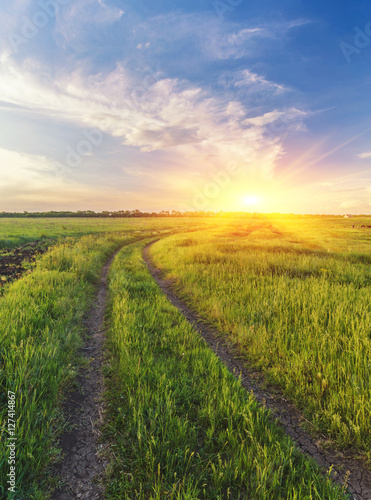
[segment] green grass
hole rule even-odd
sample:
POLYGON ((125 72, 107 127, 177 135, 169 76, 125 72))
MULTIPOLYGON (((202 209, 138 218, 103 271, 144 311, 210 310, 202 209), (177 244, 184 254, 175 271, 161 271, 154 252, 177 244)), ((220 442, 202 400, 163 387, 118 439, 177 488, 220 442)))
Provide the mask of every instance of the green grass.
MULTIPOLYGON (((42 238, 56 245, 39 260, 33 272, 7 287, 0 301, 0 497, 6 497, 7 391, 16 393, 17 493, 13 499, 47 499, 50 482, 50 465, 60 454, 56 441, 65 424, 59 406, 82 364, 77 351, 82 344, 83 317, 91 307, 100 270, 109 255, 120 246, 147 237, 160 237, 181 231, 185 234, 167 238, 152 247, 158 263, 177 279, 183 295, 237 344, 244 354, 303 407, 318 429, 325 430, 341 444, 355 444, 361 449, 370 449, 370 329, 368 297, 371 278, 369 248, 371 232, 349 229, 356 219, 263 221, 220 219, 132 219, 126 220, 74 219, 0 220, 0 248, 13 248, 42 238)), ((107 498, 180 498, 293 498, 342 498, 341 494, 321 475, 315 465, 297 453, 291 443, 232 377, 157 288, 140 259, 140 246, 127 248, 115 262, 111 274, 111 311, 109 392, 110 424, 107 432, 112 438, 115 457, 107 498)))
MULTIPOLYGON (((55 440, 65 424, 61 415, 60 404, 66 389, 74 382, 78 368, 82 366, 77 350, 82 345, 83 319, 93 301, 95 287, 102 265, 113 251, 123 245, 150 235, 159 236, 173 232, 178 226, 188 228, 188 222, 180 223, 173 220, 139 220, 135 219, 115 221, 67 220, 16 220, 0 219, 0 241, 5 245, 15 247, 26 242, 46 237, 55 238, 56 246, 39 259, 32 273, 7 286, 0 301, 0 432, 1 437, 0 454, 0 498, 6 497, 8 465, 8 390, 16 394, 17 479, 16 494, 8 497, 18 499, 41 499, 47 497, 49 476, 46 468, 60 455, 55 440), (82 233, 94 233, 77 238, 82 233)), ((200 227, 203 223, 196 222, 195 227, 200 227)))
MULTIPOLYGON (((189 221, 163 220, 104 220, 70 219, 60 220, 48 219, 26 220, 0 219, 0 247, 15 247, 41 238, 54 239, 55 247, 39 259, 34 271, 17 282, 7 285, 0 302, 0 433, 1 437, 0 454, 0 497, 5 497, 9 470, 7 445, 8 431, 8 390, 16 393, 17 481, 17 494, 8 498, 44 498, 46 494, 47 473, 45 467, 58 457, 59 451, 56 445, 56 438, 65 422, 61 419, 60 406, 64 389, 73 382, 80 362, 77 352, 82 343, 83 317, 91 305, 98 276, 105 260, 119 245, 142 238, 146 235, 157 235, 168 234, 178 227, 188 228, 189 221)), ((199 227, 203 224, 197 221, 194 227, 199 227)))
POLYGON ((7 445, 7 417, 8 391, 14 392, 16 405, 16 449, 17 491, 16 495, 9 494, 8 498, 40 499, 45 498, 47 489, 47 474, 44 468, 58 456, 55 439, 63 424, 60 417, 59 405, 63 388, 74 381, 79 362, 77 351, 82 343, 83 317, 91 304, 94 293, 94 286, 103 264, 114 250, 136 238, 118 236, 103 237, 87 236, 78 241, 66 242, 42 257, 34 272, 10 286, 0 303, 0 416, 1 420, 0 477, 0 497, 6 497, 6 475, 9 471, 7 445))
MULTIPOLYGON (((141 258, 142 244, 135 244, 122 249, 115 260, 110 272, 110 326, 108 337, 107 399, 109 419, 105 437, 111 440, 113 461, 107 483, 106 499, 243 499, 339 499, 344 497, 339 488, 334 486, 329 478, 323 477, 315 464, 295 449, 292 442, 277 425, 268 418, 268 414, 228 371, 178 311, 167 300, 151 277, 141 258)), ((172 250, 171 242, 163 242, 172 250)))
POLYGON ((370 231, 363 231, 344 227, 344 221, 289 220, 258 223, 248 221, 190 235, 177 235, 158 242, 152 250, 156 263, 167 271, 167 275, 176 281, 179 293, 197 310, 235 343, 247 361, 264 372, 270 381, 280 386, 288 397, 301 408, 316 430, 324 433, 342 447, 355 446, 370 457, 371 441, 371 308, 370 231))
POLYGON ((166 218, 151 219, 139 218, 120 219, 60 218, 25 219, 17 218, 0 218, 0 250, 4 248, 11 249, 38 240, 49 240, 60 242, 66 237, 72 237, 79 238, 85 235, 93 234, 102 235, 121 232, 127 234, 137 231, 137 235, 146 234, 151 230, 155 236, 159 230, 163 232, 167 230, 170 232, 176 231, 190 226, 194 228, 211 225, 213 221, 208 219, 166 218))

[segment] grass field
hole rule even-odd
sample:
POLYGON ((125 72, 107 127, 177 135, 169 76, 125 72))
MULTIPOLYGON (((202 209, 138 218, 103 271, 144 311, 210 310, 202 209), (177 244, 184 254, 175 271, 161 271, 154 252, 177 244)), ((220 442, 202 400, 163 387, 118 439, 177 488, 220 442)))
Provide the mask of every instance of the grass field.
POLYGON ((91 302, 94 282, 104 261, 111 252, 126 241, 122 238, 99 238, 88 236, 73 245, 63 244, 44 256, 33 273, 13 284, 1 300, 0 319, 1 369, 0 373, 1 395, 1 443, 0 460, 2 499, 5 495, 6 475, 8 469, 6 448, 7 444, 7 395, 9 390, 16 394, 15 426, 17 439, 17 484, 19 494, 28 495, 23 498, 42 498, 45 491, 45 468, 58 454, 55 444, 55 435, 63 424, 57 406, 62 388, 74 380, 79 362, 76 353, 82 342, 82 319, 91 302))
POLYGON ((266 413, 227 370, 180 314, 167 300, 152 279, 141 258, 141 245, 132 245, 121 251, 111 270, 111 328, 109 332, 109 342, 111 365, 109 376, 108 396, 111 420, 107 435, 114 443, 112 447, 116 460, 112 470, 107 493, 107 499, 137 498, 142 499, 256 499, 344 499, 340 489, 334 487, 329 479, 324 479, 315 464, 295 449, 291 440, 274 424, 268 420, 266 413))
POLYGON ((60 456, 56 439, 66 424, 60 410, 61 401, 83 365, 78 351, 83 341, 83 318, 93 303, 95 286, 103 264, 114 251, 123 246, 110 271, 110 288, 107 386, 106 397, 109 407, 105 431, 114 451, 108 477, 106 498, 176 499, 211 498, 245 498, 336 499, 345 496, 322 475, 314 463, 297 452, 292 443, 231 376, 174 307, 167 302, 141 261, 141 249, 146 241, 160 239, 152 248, 153 258, 177 284, 179 294, 239 347, 242 356, 261 370, 302 408, 311 424, 342 446, 351 445, 366 453, 370 449, 370 307, 368 299, 371 280, 369 247, 371 232, 350 227, 368 223, 362 220, 318 219, 253 220, 247 219, 230 219, 18 220, 0 219, 0 247, 10 249, 31 241, 50 240, 54 245, 39 259, 32 273, 7 286, 0 302, 0 415, 1 421, 0 496, 4 497, 7 471, 7 391, 16 394, 17 480, 17 499, 48 499, 51 464, 60 456))
POLYGON ((61 242, 67 237, 73 237, 78 238, 88 234, 99 235, 125 233, 148 234, 151 230, 155 236, 158 230, 165 231, 179 230, 182 228, 186 228, 190 225, 195 228, 212 224, 209 220, 179 219, 164 218, 154 219, 133 218, 125 219, 118 218, 114 219, 70 218, 37 218, 33 219, 11 218, 0 218, 0 249, 12 249, 25 244, 38 240, 46 240, 51 243, 56 242, 61 242))
MULTIPOLYGON (((46 490, 45 481, 48 475, 44 468, 59 455, 54 442, 63 425, 59 405, 64 388, 74 381, 77 369, 81 363, 76 351, 82 344, 83 318, 92 303, 94 287, 104 262, 118 248, 126 243, 142 238, 144 234, 167 234, 172 222, 163 224, 163 229, 157 224, 149 224, 146 232, 144 222, 133 224, 129 221, 127 227, 121 222, 120 232, 113 233, 109 224, 100 224, 98 234, 77 237, 68 237, 40 258, 34 272, 6 287, 6 292, 0 300, 0 417, 1 421, 0 470, 0 496, 5 496, 7 467, 8 390, 16 394, 16 417, 15 422, 17 441, 17 488, 27 498, 43 498, 46 490), (105 226, 108 234, 100 235, 105 226)), ((39 238, 39 229, 47 221, 25 222, 30 224, 30 237, 39 238)), ((80 221, 79 231, 88 233, 90 228, 80 221)), ((51 234, 47 233, 46 237, 55 236, 60 228, 56 223, 51 234)), ((17 238, 17 227, 12 234, 17 238)))
POLYGON ((319 221, 274 221, 239 223, 188 236, 178 235, 158 242, 152 250, 156 263, 167 271, 167 275, 176 281, 179 292, 198 311, 236 344, 249 362, 265 372, 271 382, 278 384, 289 398, 296 402, 317 430, 324 432, 340 446, 355 446, 370 457, 371 441, 371 313, 370 295, 371 287, 370 248, 371 232, 344 226, 344 221, 337 220, 319 221))

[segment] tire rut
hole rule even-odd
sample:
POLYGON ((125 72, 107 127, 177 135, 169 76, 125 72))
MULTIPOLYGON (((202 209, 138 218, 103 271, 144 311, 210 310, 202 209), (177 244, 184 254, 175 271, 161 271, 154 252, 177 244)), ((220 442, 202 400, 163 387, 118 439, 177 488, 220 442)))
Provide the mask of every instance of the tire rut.
POLYGON ((101 398, 104 388, 102 369, 103 361, 104 329, 104 315, 106 307, 108 288, 107 278, 110 267, 119 249, 110 258, 103 267, 95 303, 89 313, 85 323, 87 331, 85 346, 81 348, 81 353, 85 358, 88 366, 77 378, 77 389, 69 396, 63 407, 64 414, 68 417, 68 424, 72 430, 62 435, 59 444, 64 456, 63 461, 56 466, 53 473, 61 477, 61 484, 58 490, 52 496, 52 500, 102 500, 104 491, 100 481, 108 463, 101 454, 105 451, 103 445, 98 444, 103 417, 103 403, 101 398))
POLYGON ((262 384, 262 375, 247 368, 236 351, 225 339, 220 337, 220 332, 207 324, 182 300, 174 292, 171 281, 163 279, 161 270, 155 267, 150 256, 149 249, 157 241, 153 241, 144 248, 143 258, 152 276, 173 305, 177 308, 202 337, 235 377, 241 377, 241 384, 247 391, 252 391, 257 401, 263 406, 271 411, 273 418, 277 420, 301 451, 315 459, 319 466, 328 471, 331 470, 331 475, 334 481, 341 484, 347 484, 348 490, 355 500, 371 500, 371 471, 367 469, 363 460, 356 458, 352 452, 325 448, 307 432, 302 427, 305 420, 296 407, 274 389, 266 388, 266 384, 262 384))

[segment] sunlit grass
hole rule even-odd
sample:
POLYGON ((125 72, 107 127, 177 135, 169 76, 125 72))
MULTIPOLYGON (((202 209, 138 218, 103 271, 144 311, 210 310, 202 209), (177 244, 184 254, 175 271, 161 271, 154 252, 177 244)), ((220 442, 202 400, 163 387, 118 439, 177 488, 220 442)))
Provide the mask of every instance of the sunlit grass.
MULTIPOLYGON (((148 236, 160 238, 175 231, 189 232, 157 243, 153 249, 158 262, 177 278, 183 294, 224 332, 228 332, 250 360, 260 367, 303 407, 317 427, 344 444, 353 443, 366 450, 369 445, 370 393, 370 358, 369 315, 370 257, 368 253, 371 232, 343 228, 343 221, 271 221, 218 219, 200 220, 175 219, 114 221, 66 220, 19 221, 19 227, 0 220, 0 245, 12 247, 45 237, 59 244, 41 258, 32 273, 6 288, 0 303, 0 384, 1 414, 0 497, 5 495, 7 391, 16 392, 17 472, 17 498, 45 499, 50 478, 46 468, 60 455, 55 441, 64 424, 59 407, 66 389, 74 380, 80 364, 77 352, 82 343, 83 319, 92 302, 97 279, 104 261, 120 245, 148 236), (76 239, 91 231, 94 235, 76 239)), ((122 254, 112 273, 112 319, 111 343, 112 385, 107 396, 111 403, 111 435, 116 441, 117 460, 109 490, 110 498, 238 498, 239 493, 255 498, 341 498, 321 476, 315 466, 298 455, 291 444, 232 378, 199 339, 183 318, 169 305, 145 270, 138 249, 122 254)))
POLYGON ((16 421, 15 429, 16 443, 16 495, 9 494, 8 498, 46 499, 48 475, 44 468, 59 456, 55 440, 63 424, 59 407, 62 389, 74 381, 79 363, 76 352, 82 343, 83 318, 93 298, 94 286, 104 262, 114 250, 133 239, 116 236, 105 238, 86 236, 78 242, 71 241, 57 247, 41 258, 34 272, 10 286, 0 303, 0 414, 1 418, 0 479, 0 497, 6 499, 8 464, 7 433, 7 391, 15 392, 15 406, 16 421))
POLYGON ((47 240, 51 242, 60 242, 67 237, 73 237, 78 238, 88 234, 103 235, 120 232, 127 234, 137 231, 137 235, 146 234, 152 230, 154 237, 158 231, 163 232, 167 230, 172 231, 191 226, 195 228, 209 225, 214 223, 213 220, 207 219, 167 218, 113 218, 115 219, 107 218, 102 219, 98 218, 29 218, 25 219, 19 218, 0 218, 0 250, 4 248, 14 248, 38 240, 47 240))
POLYGON ((177 281, 179 293, 196 309, 236 344, 249 362, 265 372, 269 379, 283 388, 284 392, 302 408, 317 430, 324 432, 340 446, 354 446, 368 454, 371 447, 371 306, 370 233, 344 226, 337 221, 287 221, 256 223, 251 221, 187 236, 178 235, 158 242, 151 250, 157 264, 168 271, 168 276, 177 281))
POLYGON ((108 479, 106 497, 111 500, 124 498, 153 499, 272 499, 337 499, 344 498, 339 489, 321 475, 315 464, 295 449, 292 442, 277 425, 268 419, 268 415, 240 385, 177 310, 171 305, 152 279, 141 258, 141 245, 132 245, 119 252, 110 273, 110 321, 107 381, 108 385, 107 399, 110 423, 107 430, 114 462, 108 479))

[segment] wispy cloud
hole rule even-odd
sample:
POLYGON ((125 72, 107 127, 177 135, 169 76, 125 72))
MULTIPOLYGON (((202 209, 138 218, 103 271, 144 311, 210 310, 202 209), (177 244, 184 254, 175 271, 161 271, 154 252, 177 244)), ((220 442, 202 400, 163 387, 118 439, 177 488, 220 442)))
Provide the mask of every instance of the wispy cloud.
POLYGON ((249 25, 241 28, 241 24, 224 21, 222 22, 213 16, 202 14, 185 14, 181 12, 173 12, 156 16, 145 22, 138 23, 133 30, 139 42, 145 37, 154 47, 158 46, 165 52, 171 52, 179 49, 179 44, 187 42, 187 50, 194 50, 194 54, 207 60, 221 61, 249 56, 256 57, 260 52, 269 50, 267 45, 261 47, 261 42, 276 40, 276 44, 282 44, 289 32, 293 29, 305 25, 311 21, 300 19, 287 22, 263 23, 257 24, 250 20, 249 25))
POLYGON ((250 53, 252 53, 253 49, 251 42, 258 38, 270 37, 270 33, 264 28, 260 27, 237 29, 231 27, 229 32, 226 33, 220 29, 219 24, 213 24, 212 29, 201 35, 203 38, 202 42, 203 51, 207 58, 219 60, 222 60, 242 57, 250 53))
POLYGON ((222 60, 234 58, 240 58, 248 56, 255 58, 261 52, 265 52, 272 49, 271 43, 265 44, 262 42, 275 40, 275 45, 283 43, 291 30, 300 27, 309 23, 311 21, 304 19, 299 19, 287 22, 263 23, 254 26, 252 22, 250 26, 241 29, 238 24, 230 23, 227 27, 214 22, 207 31, 203 32, 204 52, 209 58, 222 60))
POLYGON ((291 90, 284 85, 278 84, 274 82, 269 81, 264 77, 250 71, 246 69, 237 73, 234 77, 231 83, 236 87, 247 87, 252 91, 256 90, 257 91, 265 90, 270 91, 274 93, 280 93, 291 90))
POLYGON ((56 169, 60 165, 54 160, 45 156, 20 153, 2 148, 0 148, 0 157, 1 171, 3 195, 7 189, 18 186, 20 182, 29 186, 30 189, 44 187, 50 184, 50 177, 54 177, 56 169))
POLYGON ((149 48, 151 44, 148 42, 146 43, 138 43, 137 47, 136 48, 140 50, 149 48))
MULTIPOLYGON (((144 194, 151 187, 164 198, 166 191, 178 193, 185 189, 189 191, 232 161, 241 166, 242 175, 238 182, 271 179, 278 160, 286 153, 281 136, 282 126, 287 130, 306 130, 303 124, 308 114, 293 104, 295 93, 285 84, 271 80, 261 68, 266 66, 250 65, 249 60, 269 51, 269 46, 283 43, 289 32, 305 23, 301 20, 288 23, 244 23, 220 22, 214 14, 202 12, 190 14, 175 12, 145 18, 128 5, 128 14, 104 0, 82 0, 78 2, 67 2, 50 21, 38 39, 17 56, 4 52, 0 56, 0 98, 6 110, 17 109, 18 117, 23 113, 67 131, 63 139, 52 137, 57 149, 55 159, 39 155, 3 156, 5 163, 18 165, 14 172, 12 189, 16 190, 16 177, 29 177, 35 192, 47 191, 54 181, 49 173, 58 169, 66 154, 67 144, 74 149, 86 130, 99 129, 105 133, 102 151, 94 150, 91 156, 84 158, 79 168, 74 170, 68 181, 77 186, 85 177, 91 188, 103 178, 108 168, 103 155, 107 153, 107 143, 113 145, 116 153, 108 158, 111 178, 122 174, 127 182, 142 184, 139 191, 144 194), (228 77, 224 85, 204 71, 203 66, 217 68, 217 75, 224 74, 228 77), (46 40, 53 45, 52 50, 34 51, 46 40), (291 103, 285 102, 283 96, 290 91, 291 103), (187 66, 195 64, 196 78, 187 66), (36 164, 42 167, 40 172, 35 170, 36 164), (126 23, 130 17, 130 30, 126 23)), ((14 20, 39 3, 17 0, 18 10, 13 8, 14 20)), ((44 148, 39 148, 48 156, 52 148, 44 148)), ((22 192, 27 194, 27 187, 22 185, 22 192)))
MULTIPOLYGON (((29 211, 40 210, 40 206, 45 206, 47 210, 74 210, 90 208, 97 209, 103 209, 111 206, 119 208, 122 197, 122 192, 116 191, 108 186, 88 184, 80 180, 72 182, 67 178, 63 180, 56 178, 56 171, 64 167, 52 158, 40 155, 25 154, 0 148, 1 179, 0 194, 0 210, 21 211, 26 207, 29 211), (92 203, 92 199, 97 201, 92 203)), ((137 206, 135 196, 129 194, 127 198, 132 208, 137 206)))
POLYGON ((358 157, 362 159, 366 159, 371 158, 371 152, 363 152, 365 153, 361 153, 357 155, 358 157))
POLYGON ((103 0, 80 0, 77 2, 71 2, 62 8, 56 21, 55 32, 57 40, 62 44, 66 46, 75 46, 75 48, 81 48, 86 47, 86 40, 92 36, 94 27, 100 35, 99 29, 112 24, 118 21, 125 15, 125 11, 117 8, 108 6, 103 0))
MULTIPOLYGON (((181 155, 191 158, 198 163, 193 167, 200 169, 206 167, 204 158, 209 158, 208 165, 216 166, 224 164, 232 159, 242 164, 248 170, 253 170, 255 175, 271 175, 276 159, 283 154, 283 149, 276 137, 267 138, 264 133, 264 127, 275 119, 293 111, 274 111, 269 115, 247 119, 246 108, 239 103, 216 97, 200 87, 178 79, 150 79, 146 90, 137 93, 142 84, 120 65, 113 71, 107 74, 86 74, 82 68, 66 73, 61 72, 55 77, 48 75, 40 68, 42 77, 38 77, 34 67, 30 68, 29 62, 19 67, 7 56, 0 57, 0 70, 3 76, 0 82, 0 92, 4 101, 46 115, 86 127, 99 128, 116 137, 121 138, 123 144, 139 148, 143 151, 174 149, 181 155)), ((306 113, 295 110, 298 122, 306 113)))
POLYGON ((0 25, 0 39, 2 43, 2 48, 6 47, 9 49, 11 48, 11 44, 9 39, 9 35, 13 32, 17 32, 20 22, 27 12, 27 8, 28 8, 32 1, 33 0, 15 0, 11 2, 4 2, 4 5, 1 6, 0 25))
POLYGON ((288 108, 283 111, 276 110, 260 115, 245 119, 243 123, 249 126, 260 127, 264 128, 267 127, 267 130, 270 131, 271 135, 276 134, 278 136, 280 132, 285 131, 285 132, 292 131, 305 131, 306 129, 304 122, 305 119, 309 117, 311 113, 307 111, 300 110, 296 108, 288 108), (273 125, 277 123, 277 126, 273 125))
POLYGON ((79 0, 79 2, 72 2, 63 10, 63 14, 58 21, 58 28, 64 30, 73 26, 75 27, 87 24, 101 25, 113 23, 120 19, 126 13, 121 9, 109 6, 102 0, 79 0))

